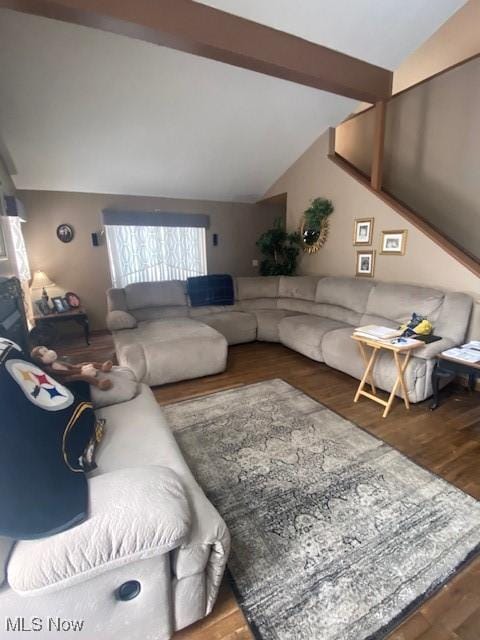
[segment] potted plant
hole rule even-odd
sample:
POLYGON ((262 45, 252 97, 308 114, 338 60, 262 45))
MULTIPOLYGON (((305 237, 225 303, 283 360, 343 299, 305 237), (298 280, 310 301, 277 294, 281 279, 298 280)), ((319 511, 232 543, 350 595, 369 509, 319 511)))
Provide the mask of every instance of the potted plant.
POLYGON ((301 239, 299 233, 295 232, 291 233, 287 232, 280 218, 275 221, 274 227, 262 234, 256 243, 264 257, 260 264, 260 274, 265 276, 272 275, 292 275, 295 271, 298 257, 300 250, 301 239))

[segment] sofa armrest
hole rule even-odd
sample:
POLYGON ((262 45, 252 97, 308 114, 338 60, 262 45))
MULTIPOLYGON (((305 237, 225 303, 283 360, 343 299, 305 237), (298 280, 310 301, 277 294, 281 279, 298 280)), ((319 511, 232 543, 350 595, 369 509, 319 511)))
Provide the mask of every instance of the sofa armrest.
POLYGON ((137 322, 135 318, 129 312, 119 310, 110 311, 107 315, 106 320, 107 328, 111 331, 115 331, 134 328, 137 326, 137 322))
POLYGON ((123 469, 89 479, 90 501, 90 513, 87 520, 75 527, 52 536, 36 540, 18 541, 8 563, 7 575, 9 584, 15 592, 25 595, 37 595, 60 590, 132 562, 167 553, 182 544, 188 535, 191 527, 191 513, 184 490, 176 474, 166 467, 150 466, 151 467, 123 469))
POLYGON ((427 344, 423 347, 414 351, 413 354, 415 356, 426 360, 434 358, 444 351, 454 346, 455 346, 455 342, 449 338, 443 338, 440 340, 427 344))

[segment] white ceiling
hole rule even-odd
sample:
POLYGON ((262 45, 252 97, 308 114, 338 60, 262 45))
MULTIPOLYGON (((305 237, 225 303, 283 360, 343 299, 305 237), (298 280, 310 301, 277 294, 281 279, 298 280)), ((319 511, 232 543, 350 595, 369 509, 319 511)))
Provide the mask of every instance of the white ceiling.
POLYGON ((393 70, 412 52, 429 37, 456 11, 464 4, 466 0, 200 0, 201 3, 295 35, 310 41, 326 46, 385 68, 393 70))
MULTIPOLYGON (((132 194, 219 200, 256 201, 328 126, 336 125, 356 107, 352 100, 121 36, 0 9, 0 85, 3 89, 0 104, 0 135, 16 166, 16 188, 132 194)), ((458 0, 403 0, 400 11, 398 0, 301 0, 210 0, 206 3, 249 17, 392 69, 465 2, 458 0)))

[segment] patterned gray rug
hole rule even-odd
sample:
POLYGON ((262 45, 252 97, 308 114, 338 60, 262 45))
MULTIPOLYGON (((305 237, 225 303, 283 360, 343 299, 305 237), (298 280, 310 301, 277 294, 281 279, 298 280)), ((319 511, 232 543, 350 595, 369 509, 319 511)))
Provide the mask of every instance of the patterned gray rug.
POLYGON ((232 553, 229 566, 241 604, 256 635, 264 640, 357 640, 384 638, 408 611, 420 603, 475 553, 480 541, 480 503, 414 463, 389 446, 344 419, 281 380, 272 380, 166 406, 166 415, 193 473, 225 520, 232 535, 232 553))

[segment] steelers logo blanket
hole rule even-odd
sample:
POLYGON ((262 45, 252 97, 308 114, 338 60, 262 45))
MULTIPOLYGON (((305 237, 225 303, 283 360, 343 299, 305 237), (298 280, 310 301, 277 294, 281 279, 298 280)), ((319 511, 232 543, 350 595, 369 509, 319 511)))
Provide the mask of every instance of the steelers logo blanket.
POLYGON ((71 527, 85 519, 88 505, 88 489, 86 477, 78 462, 95 429, 95 418, 91 403, 84 401, 44 372, 27 357, 15 343, 0 337, 0 535, 16 539, 32 539, 50 535, 71 527))

